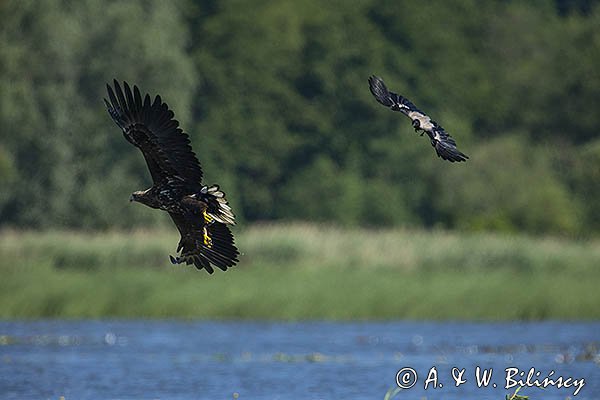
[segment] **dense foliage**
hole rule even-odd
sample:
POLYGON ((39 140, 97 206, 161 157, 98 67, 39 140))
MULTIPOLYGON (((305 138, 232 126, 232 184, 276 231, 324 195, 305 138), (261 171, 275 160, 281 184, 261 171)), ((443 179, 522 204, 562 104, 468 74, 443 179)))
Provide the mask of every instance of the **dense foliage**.
POLYGON ((576 240, 569 238, 534 237, 518 234, 451 232, 438 230, 343 228, 319 224, 285 224, 253 224, 236 232, 237 243, 244 252, 239 266, 225 273, 217 271, 211 276, 190 266, 170 267, 167 255, 173 251, 177 234, 173 229, 148 229, 123 232, 3 231, 0 237, 0 319, 55 318, 150 318, 296 320, 380 320, 384 319, 441 320, 599 320, 600 240, 576 240))
POLYGON ((468 229, 522 230, 534 233, 589 234, 600 233, 600 6, 592 1, 509 1, 443 0, 429 1, 206 0, 170 2, 158 0, 122 1, 10 0, 0 4, 0 225, 91 228, 124 227, 165 222, 164 215, 127 203, 130 192, 149 186, 150 179, 141 155, 124 140, 104 110, 105 83, 116 77, 139 85, 144 92, 159 93, 175 111, 203 164, 208 183, 220 182, 242 221, 282 219, 328 221, 350 225, 416 225, 468 229), (454 135, 461 149, 472 158, 467 163, 455 165, 437 159, 427 140, 414 134, 409 121, 377 104, 368 92, 367 77, 371 74, 382 76, 390 87, 410 98, 454 135))

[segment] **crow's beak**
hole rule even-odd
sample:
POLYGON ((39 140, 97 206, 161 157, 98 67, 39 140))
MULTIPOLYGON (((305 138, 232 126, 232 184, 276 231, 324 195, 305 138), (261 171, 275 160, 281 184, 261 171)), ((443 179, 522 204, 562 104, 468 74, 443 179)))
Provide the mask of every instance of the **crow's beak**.
POLYGON ((135 200, 133 194, 132 194, 129 199, 130 202, 133 202, 135 200))

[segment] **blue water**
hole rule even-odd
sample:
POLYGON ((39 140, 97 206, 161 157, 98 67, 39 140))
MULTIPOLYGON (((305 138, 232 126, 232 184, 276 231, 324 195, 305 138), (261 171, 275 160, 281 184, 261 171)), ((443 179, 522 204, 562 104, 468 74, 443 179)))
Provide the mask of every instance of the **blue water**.
POLYGON ((396 387, 396 374, 402 368, 413 368, 418 377, 416 385, 397 394, 394 399, 486 399, 501 400, 516 388, 506 389, 506 369, 513 367, 525 372, 534 367, 540 381, 554 371, 552 378, 584 379, 585 383, 577 396, 572 396, 577 387, 563 388, 549 387, 544 390, 526 386, 519 394, 530 395, 530 400, 575 399, 600 399, 600 323, 433 323, 411 322, 376 323, 338 323, 320 322, 298 323, 134 321, 36 321, 32 322, 0 322, 0 399, 104 399, 383 399, 388 389, 396 387), (475 380, 476 366, 493 371, 488 387, 479 388, 475 380), (455 388, 451 373, 453 367, 465 370, 463 377, 468 381, 455 388), (429 374, 430 383, 426 391, 423 386, 429 374), (443 384, 435 390, 432 383, 443 384))

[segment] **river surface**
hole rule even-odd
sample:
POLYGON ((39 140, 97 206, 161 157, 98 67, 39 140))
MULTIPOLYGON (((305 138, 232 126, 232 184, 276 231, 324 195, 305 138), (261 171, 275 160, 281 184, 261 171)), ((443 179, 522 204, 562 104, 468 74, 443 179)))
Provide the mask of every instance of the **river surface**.
POLYGON ((514 393, 519 378, 525 386, 518 394, 529 395, 529 400, 600 399, 600 323, 543 322, 539 323, 388 322, 374 323, 301 322, 297 323, 124 320, 114 321, 52 321, 0 321, 0 399, 127 399, 324 399, 328 400, 383 399, 387 391, 401 385, 410 386, 412 378, 417 378, 415 385, 396 394, 393 399, 479 399, 505 400, 505 394, 514 393), (484 370, 492 372, 488 384, 477 383, 477 366, 482 378, 484 370), (530 386, 549 377, 555 382, 542 389, 530 386))

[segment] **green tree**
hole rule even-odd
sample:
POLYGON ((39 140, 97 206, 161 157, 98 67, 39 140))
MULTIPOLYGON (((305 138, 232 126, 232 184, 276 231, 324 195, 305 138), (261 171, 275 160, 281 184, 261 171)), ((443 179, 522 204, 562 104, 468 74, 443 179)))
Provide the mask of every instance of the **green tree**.
POLYGON ((553 159, 546 149, 536 149, 520 136, 507 136, 480 146, 473 151, 470 168, 448 169, 439 175, 439 191, 435 205, 447 216, 450 225, 468 229, 490 229, 510 232, 520 230, 536 233, 547 233, 552 232, 564 234, 575 234, 580 230, 579 204, 553 171, 553 159))
POLYGON ((188 121, 195 80, 192 66, 184 51, 187 38, 186 28, 181 25, 180 10, 169 3, 158 1, 120 3, 91 0, 76 2, 50 0, 45 2, 27 1, 8 1, 3 3, 0 16, 0 35, 3 45, 0 49, 0 142, 12 156, 17 176, 6 188, 8 195, 3 196, 0 206, 0 219, 5 223, 42 227, 56 225, 87 227, 105 227, 115 224, 125 226, 138 218, 143 213, 114 206, 116 197, 126 199, 127 193, 148 181, 142 157, 125 142, 106 114, 101 99, 105 94, 104 82, 110 82, 113 77, 127 80, 149 90, 162 92, 184 121, 188 121))
POLYGON ((112 1, 0 1, 0 183, 0 224, 40 227, 65 226, 91 229, 161 223, 169 218, 125 202, 131 191, 149 186, 150 180, 142 156, 123 139, 103 108, 104 84, 115 78, 139 85, 142 91, 161 94, 189 134, 205 170, 207 183, 220 183, 240 220, 307 219, 353 225, 415 225, 470 229, 523 230, 534 233, 599 233, 597 197, 594 190, 600 93, 600 6, 591 1, 479 2, 475 0, 394 1, 356 0, 349 1, 187 0, 172 3, 158 0, 112 1), (436 158, 425 137, 417 137, 407 119, 378 105, 368 91, 367 79, 372 73, 383 77, 392 89, 406 96, 444 126, 471 159, 465 164, 450 164, 436 158))

